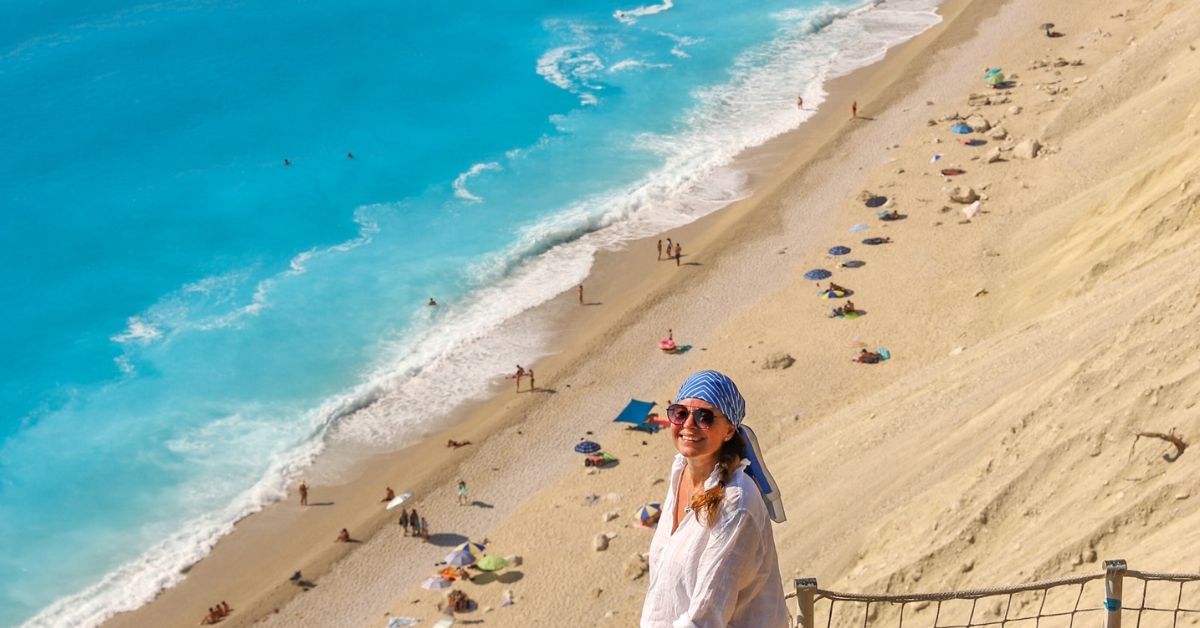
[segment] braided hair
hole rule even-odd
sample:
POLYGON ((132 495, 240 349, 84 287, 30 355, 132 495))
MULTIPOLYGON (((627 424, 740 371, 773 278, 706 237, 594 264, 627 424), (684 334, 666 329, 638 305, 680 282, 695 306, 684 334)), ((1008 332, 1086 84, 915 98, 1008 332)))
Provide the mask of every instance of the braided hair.
POLYGON ((698 522, 707 527, 712 527, 717 522, 719 505, 723 499, 725 487, 731 479, 733 474, 739 467, 741 460, 745 457, 746 443, 740 433, 735 430, 732 437, 723 443, 717 454, 716 468, 719 472, 719 480, 717 485, 708 490, 693 496, 690 505, 698 522), (701 510, 706 516, 701 520, 701 510))

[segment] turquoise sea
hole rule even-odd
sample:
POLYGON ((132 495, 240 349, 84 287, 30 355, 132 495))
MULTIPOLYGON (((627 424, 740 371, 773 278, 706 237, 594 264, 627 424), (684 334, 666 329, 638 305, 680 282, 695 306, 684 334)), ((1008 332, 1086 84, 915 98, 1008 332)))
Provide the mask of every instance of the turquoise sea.
POLYGON ((545 353, 538 326, 522 323, 522 314, 583 280, 597 251, 689 222, 751 192, 731 162, 739 152, 799 126, 824 99, 824 81, 881 58, 887 48, 937 23, 936 0, 698 0, 639 5, 589 0, 512 0, 500 3, 170 1, 141 4, 109 0, 0 3, 0 280, 5 298, 0 316, 0 624, 95 625, 118 610, 133 609, 173 582, 242 516, 282 496, 284 487, 332 440, 394 446, 410 440, 518 363, 545 353))

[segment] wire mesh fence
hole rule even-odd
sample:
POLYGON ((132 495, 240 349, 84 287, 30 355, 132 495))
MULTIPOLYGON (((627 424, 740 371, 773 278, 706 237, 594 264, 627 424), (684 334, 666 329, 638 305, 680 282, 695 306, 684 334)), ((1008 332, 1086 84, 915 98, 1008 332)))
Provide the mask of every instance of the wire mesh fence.
POLYGON ((1092 628, 1184 628, 1200 625, 1200 574, 1173 574, 1129 570, 1123 561, 1107 561, 1105 572, 1017 585, 932 593, 861 594, 833 591, 819 588, 815 579, 795 580, 796 592, 787 596, 795 599, 799 611, 794 625, 799 628, 1066 628, 1085 626, 1092 628))

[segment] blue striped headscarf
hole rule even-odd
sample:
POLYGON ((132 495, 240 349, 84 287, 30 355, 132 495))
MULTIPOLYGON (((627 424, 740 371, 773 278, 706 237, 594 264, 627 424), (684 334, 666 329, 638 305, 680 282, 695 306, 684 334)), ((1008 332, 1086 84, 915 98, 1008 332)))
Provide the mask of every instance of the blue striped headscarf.
POLYGON ((766 466, 755 434, 748 426, 743 424, 746 413, 746 402, 733 380, 718 371, 704 370, 691 375, 682 385, 676 397, 677 401, 685 399, 698 399, 709 403, 721 412, 735 427, 746 443, 747 466, 746 471, 758 486, 772 520, 778 523, 784 522, 786 518, 779 489, 766 466))

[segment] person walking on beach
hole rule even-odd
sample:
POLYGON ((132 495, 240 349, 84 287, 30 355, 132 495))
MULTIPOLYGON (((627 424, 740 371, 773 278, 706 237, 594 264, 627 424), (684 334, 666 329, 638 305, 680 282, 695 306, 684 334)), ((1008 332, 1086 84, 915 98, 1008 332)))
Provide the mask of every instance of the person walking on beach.
POLYGON ((458 502, 459 505, 467 505, 468 501, 467 492, 467 487, 466 482, 460 479, 457 486, 458 502))
POLYGON ((657 243, 657 260, 660 261, 662 257, 663 243, 662 239, 659 239, 657 243))
POLYGON ((428 541, 430 538, 430 533, 427 521, 423 516, 420 520, 421 524, 421 536, 424 540, 428 541))
POLYGON ((526 371, 530 381, 529 388, 531 392, 536 390, 534 372, 532 368, 526 371))
POLYGON ((403 535, 408 537, 409 533, 409 514, 406 509, 402 509, 399 519, 399 524, 403 529, 403 535))
POLYGON ((743 423, 747 404, 733 381, 724 374, 711 370, 694 373, 682 385, 673 404, 666 409, 676 453, 662 510, 662 520, 655 530, 649 553, 649 585, 640 620, 641 627, 696 626, 752 626, 766 628, 786 628, 789 624, 771 522, 786 521, 779 490, 765 464, 753 432, 743 423))
POLYGON ((671 238, 666 238, 666 252, 669 260, 673 253, 673 243, 671 238))
POLYGON ((299 484, 298 489, 300 500, 300 505, 305 506, 308 504, 308 487, 304 479, 302 479, 299 484))
POLYGON ((857 102, 856 100, 852 102, 852 119, 856 119, 858 117, 857 115, 858 107, 857 102))
POLYGON ((802 96, 798 96, 797 101, 797 108, 801 110, 803 110, 803 98, 802 96))
POLYGON ((420 518, 415 508, 409 513, 409 524, 411 531, 410 535, 415 537, 420 535, 420 518))
POLYGON ((577 286, 578 297, 578 301, 579 305, 584 305, 584 292, 582 284, 577 286))
POLYGON ((520 383, 522 379, 526 374, 525 369, 521 366, 517 364, 517 369, 514 377, 516 381, 516 391, 519 392, 520 388, 520 383))
POLYGON ((681 244, 676 243, 674 247, 674 257, 676 262, 677 268, 680 264, 680 262, 682 251, 681 244))

